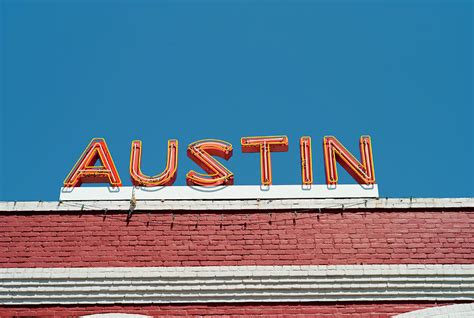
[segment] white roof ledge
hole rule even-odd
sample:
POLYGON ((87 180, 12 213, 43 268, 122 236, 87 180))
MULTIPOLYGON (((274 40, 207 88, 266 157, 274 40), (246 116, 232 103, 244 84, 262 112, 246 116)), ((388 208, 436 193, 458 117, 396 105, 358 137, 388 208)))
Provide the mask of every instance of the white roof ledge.
POLYGON ((423 209, 436 209, 442 211, 446 209, 474 209, 474 198, 353 198, 347 199, 339 198, 337 199, 243 199, 221 200, 136 200, 132 203, 130 200, 98 201, 57 201, 53 202, 31 201, 0 202, 0 212, 74 212, 97 211, 128 211, 132 208, 135 212, 146 211, 203 211, 270 210, 348 210, 423 209))

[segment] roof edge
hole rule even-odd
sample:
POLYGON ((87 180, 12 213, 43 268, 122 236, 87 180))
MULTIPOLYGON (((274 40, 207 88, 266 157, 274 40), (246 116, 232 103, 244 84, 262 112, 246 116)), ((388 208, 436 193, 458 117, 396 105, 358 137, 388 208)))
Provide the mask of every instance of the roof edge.
POLYGON ((112 211, 128 211, 132 209, 137 212, 144 211, 209 211, 224 210, 228 211, 243 210, 314 210, 331 209, 342 210, 349 209, 353 210, 390 209, 421 209, 430 208, 435 209, 468 208, 474 208, 474 198, 351 198, 349 199, 249 199, 241 200, 237 199, 231 200, 137 200, 133 202, 128 200, 114 201, 54 201, 50 202, 36 201, 22 201, 0 202, 0 212, 66 212, 99 211, 107 210, 112 211))

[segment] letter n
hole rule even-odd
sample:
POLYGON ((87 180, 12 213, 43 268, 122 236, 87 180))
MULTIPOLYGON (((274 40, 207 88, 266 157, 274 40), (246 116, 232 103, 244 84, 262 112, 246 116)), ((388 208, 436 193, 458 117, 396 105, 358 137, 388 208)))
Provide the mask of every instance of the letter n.
POLYGON ((367 185, 375 183, 374 165, 373 163, 372 148, 370 136, 360 136, 360 150, 362 163, 357 160, 334 136, 325 136, 323 140, 324 158, 325 162, 326 182, 329 185, 334 185, 338 183, 338 177, 336 163, 337 162, 360 184, 365 184, 367 185))

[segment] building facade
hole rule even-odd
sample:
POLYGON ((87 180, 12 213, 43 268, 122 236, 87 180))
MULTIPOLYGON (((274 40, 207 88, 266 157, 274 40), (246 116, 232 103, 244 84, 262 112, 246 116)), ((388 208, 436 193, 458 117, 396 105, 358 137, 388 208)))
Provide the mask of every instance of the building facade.
POLYGON ((111 315, 174 316, 399 317, 445 317, 450 314, 464 316, 474 315, 474 199, 355 199, 351 199, 191 200, 31 202, 0 202, 0 316, 83 316, 106 317, 111 315))

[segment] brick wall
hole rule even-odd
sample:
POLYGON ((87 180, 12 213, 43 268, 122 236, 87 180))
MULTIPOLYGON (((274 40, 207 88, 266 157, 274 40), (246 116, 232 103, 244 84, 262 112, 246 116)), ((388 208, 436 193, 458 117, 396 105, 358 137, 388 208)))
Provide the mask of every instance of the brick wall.
MULTIPOLYGON (((86 267, 254 265, 395 264, 474 264, 474 214, 472 209, 444 210, 418 210, 354 210, 323 212, 286 212, 278 211, 181 213, 161 212, 137 213, 127 222, 125 213, 103 212, 46 213, 30 212, 0 212, 0 253, 0 267, 86 267)), ((75 316, 89 313, 118 312, 176 316, 181 315, 247 315, 273 316, 384 317, 437 305, 433 302, 419 303, 389 303, 355 303, 321 304, 317 303, 204 305, 86 306, 36 306, 24 307, 6 306, 0 307, 0 316, 75 316)))
POLYGON ((115 306, 85 306, 81 307, 73 306, 46 306, 14 307, 0 308, 0 316, 36 316, 47 317, 76 316, 100 313, 130 313, 154 316, 210 316, 243 317, 247 316, 260 317, 361 317, 373 317, 381 318, 420 309, 438 306, 448 305, 453 303, 359 303, 339 304, 329 303, 321 304, 307 303, 303 304, 293 303, 285 304, 261 304, 217 305, 163 305, 159 306, 153 305, 129 306, 125 305, 115 306))
POLYGON ((470 211, 391 211, 351 212, 343 211, 319 214, 284 212, 272 213, 136 213, 127 224, 125 214, 79 213, 62 214, 10 213, 0 214, 2 229, 0 233, 0 267, 167 266, 257 265, 313 265, 336 264, 407 264, 420 263, 431 264, 474 263, 474 213, 470 211))

